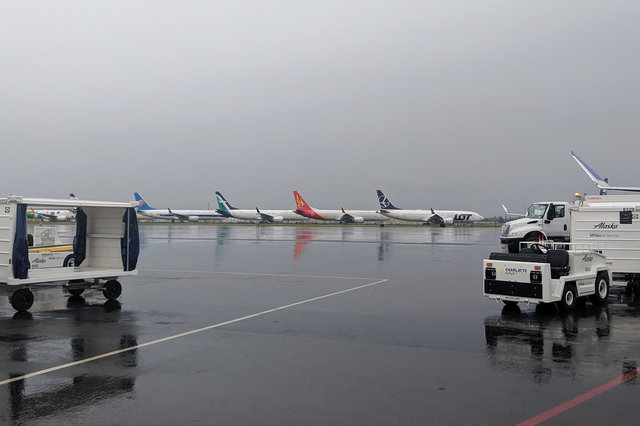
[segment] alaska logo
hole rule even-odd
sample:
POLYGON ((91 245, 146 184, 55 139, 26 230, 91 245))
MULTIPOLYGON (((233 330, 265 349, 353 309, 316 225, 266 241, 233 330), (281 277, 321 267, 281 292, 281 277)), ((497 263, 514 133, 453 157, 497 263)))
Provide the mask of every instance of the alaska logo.
POLYGON ((604 222, 603 222, 598 223, 600 224, 594 225, 594 229, 617 229, 618 227, 618 225, 614 223, 612 223, 608 224, 604 222))
POLYGON ((298 195, 296 195, 296 203, 298 208, 302 209, 305 205, 305 203, 303 199, 298 195))

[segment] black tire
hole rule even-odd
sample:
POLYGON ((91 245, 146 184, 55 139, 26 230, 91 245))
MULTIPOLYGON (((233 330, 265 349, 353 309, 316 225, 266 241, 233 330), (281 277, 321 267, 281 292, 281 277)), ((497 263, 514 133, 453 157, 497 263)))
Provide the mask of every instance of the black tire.
POLYGON ((523 241, 528 242, 535 242, 544 241, 545 239, 544 235, 538 232, 533 232, 533 233, 526 235, 523 241))
POLYGON ((73 289, 67 288, 68 293, 73 296, 78 296, 82 295, 85 289, 73 289))
POLYGON ((508 307, 516 307, 518 304, 518 302, 514 301, 510 301, 504 300, 503 303, 508 307))
POLYGON ((595 294, 591 296, 592 303, 596 305, 603 305, 607 302, 609 294, 609 275, 605 272, 601 272, 596 276, 595 287, 595 294))
POLYGON ((33 293, 29 289, 23 288, 15 291, 10 297, 10 302, 13 308, 18 311, 21 312, 27 311, 33 305, 34 299, 33 293))
POLYGON ((578 297, 577 290, 575 284, 566 283, 563 291, 562 298, 559 302, 561 310, 565 312, 571 312, 576 306, 578 297))
POLYGON ((121 294, 122 290, 121 284, 116 280, 110 280, 105 283, 103 293, 104 297, 109 300, 114 300, 118 298, 121 294))
MULTIPOLYGON (((83 293, 85 289, 83 288, 69 288, 67 285, 66 289, 69 294, 73 296, 79 296, 83 293)), ((68 284, 73 284, 84 283, 84 280, 80 279, 76 279, 78 280, 70 280, 68 284)))
POLYGON ((66 256, 63 262, 63 267, 72 267, 74 266, 75 258, 73 254, 70 254, 66 256))
POLYGON ((514 241, 516 242, 511 242, 507 243, 507 247, 508 253, 518 253, 519 251, 519 241, 514 241))

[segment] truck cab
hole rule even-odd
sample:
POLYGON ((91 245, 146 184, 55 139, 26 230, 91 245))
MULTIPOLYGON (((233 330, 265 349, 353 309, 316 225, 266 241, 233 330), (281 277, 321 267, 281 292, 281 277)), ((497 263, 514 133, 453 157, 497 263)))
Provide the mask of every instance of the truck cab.
POLYGON ((520 248, 520 242, 526 241, 552 240, 558 242, 570 241, 570 218, 569 209, 570 203, 562 201, 555 201, 553 202, 536 202, 530 205, 524 217, 510 221, 504 224, 501 231, 501 243, 505 252, 514 253, 518 253, 520 248))

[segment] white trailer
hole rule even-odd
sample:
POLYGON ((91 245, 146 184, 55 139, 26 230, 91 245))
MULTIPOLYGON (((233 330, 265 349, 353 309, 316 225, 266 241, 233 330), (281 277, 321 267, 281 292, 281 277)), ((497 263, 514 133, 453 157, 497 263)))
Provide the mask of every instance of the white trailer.
POLYGON ((34 299, 31 289, 40 284, 60 281, 67 282, 66 287, 70 294, 79 295, 87 288, 97 288, 102 290, 105 297, 110 300, 118 299, 122 291, 121 284, 117 281, 118 277, 138 274, 136 268, 139 251, 139 241, 135 202, 124 203, 65 199, 52 199, 24 198, 20 196, 9 196, 0 200, 0 283, 6 284, 12 306, 19 311, 26 311, 32 306, 34 299), (76 209, 76 232, 73 244, 73 267, 33 268, 30 262, 29 245, 27 232, 26 215, 27 208, 40 208, 42 207, 76 209))
POLYGON ((587 196, 579 199, 571 209, 571 242, 577 246, 589 246, 606 256, 606 262, 613 274, 613 284, 626 284, 630 283, 637 286, 640 281, 640 195, 601 195, 599 196, 587 196))

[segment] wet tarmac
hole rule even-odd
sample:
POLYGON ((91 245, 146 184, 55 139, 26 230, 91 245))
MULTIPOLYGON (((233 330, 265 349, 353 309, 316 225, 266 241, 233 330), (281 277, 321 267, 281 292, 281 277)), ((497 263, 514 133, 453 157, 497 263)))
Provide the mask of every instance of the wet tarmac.
POLYGON ((122 278, 123 294, 117 303, 106 303, 101 293, 94 291, 72 298, 58 284, 36 289, 34 306, 27 314, 16 314, 3 295, 0 304, 0 424, 306 424, 405 424, 515 425, 547 412, 547 424, 637 424, 633 401, 640 397, 639 379, 612 382, 640 366, 640 306, 620 290, 613 291, 608 306, 598 309, 588 303, 569 315, 530 306, 511 311, 482 296, 482 259, 499 248, 497 228, 445 228, 161 225, 141 227, 141 253, 138 276, 122 278), (561 406, 579 396, 576 404, 561 406))

